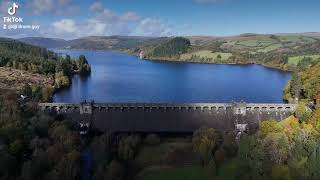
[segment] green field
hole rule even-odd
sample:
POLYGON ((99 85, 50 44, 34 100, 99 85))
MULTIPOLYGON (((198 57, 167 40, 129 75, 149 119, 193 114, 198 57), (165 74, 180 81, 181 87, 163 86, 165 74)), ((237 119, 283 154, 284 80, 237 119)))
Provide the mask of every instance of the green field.
POLYGON ((249 40, 241 41, 236 44, 241 45, 249 47, 264 47, 269 46, 277 42, 273 41, 275 40, 267 39, 261 39, 263 40, 258 39, 256 40, 249 40))
POLYGON ((315 38, 304 36, 279 36, 281 41, 282 42, 287 43, 291 43, 289 42, 294 43, 302 42, 307 43, 311 43, 316 41, 315 38))
POLYGON ((312 43, 317 41, 316 38, 311 37, 294 35, 290 36, 275 36, 273 37, 265 35, 260 35, 262 36, 255 36, 245 39, 238 39, 230 40, 226 41, 222 46, 230 48, 234 51, 247 52, 249 51, 252 55, 258 52, 265 53, 279 49, 283 47, 290 48, 294 48, 302 44, 312 43))
POLYGON ((208 179, 206 169, 201 167, 202 166, 191 166, 189 167, 180 167, 176 168, 172 167, 156 167, 148 169, 145 170, 138 175, 136 179, 139 180, 204 180, 208 179))
POLYGON ((191 53, 182 54, 180 58, 183 59, 191 59, 192 55, 197 56, 199 56, 201 58, 210 59, 210 58, 214 60, 218 58, 218 54, 219 55, 221 56, 221 60, 224 61, 229 60, 227 59, 233 55, 230 53, 217 52, 213 52, 209 50, 202 50, 200 51, 199 51, 191 53))
POLYGON ((257 50, 257 52, 261 52, 265 53, 271 51, 281 48, 283 46, 280 44, 272 44, 264 48, 257 50))
POLYGON ((289 57, 288 63, 290 64, 288 65, 296 65, 294 66, 299 65, 297 64, 305 58, 312 58, 312 60, 318 60, 320 57, 320 55, 308 55, 306 56, 299 56, 289 57))

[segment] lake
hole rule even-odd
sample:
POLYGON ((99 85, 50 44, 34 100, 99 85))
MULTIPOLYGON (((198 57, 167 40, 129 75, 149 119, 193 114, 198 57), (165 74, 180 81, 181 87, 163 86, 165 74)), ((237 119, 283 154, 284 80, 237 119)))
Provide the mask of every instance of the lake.
POLYGON ((142 103, 188 103, 205 102, 212 103, 240 101, 255 103, 282 103, 283 91, 291 77, 290 73, 272 69, 257 65, 225 65, 182 63, 161 62, 144 60, 129 55, 111 52, 76 50, 55 50, 55 52, 63 54, 68 54, 73 57, 77 57, 82 54, 86 56, 92 68, 92 72, 90 76, 85 78, 75 75, 72 79, 72 84, 70 88, 58 91, 54 96, 54 102, 61 102, 78 103, 85 100, 99 102, 108 102, 123 103, 127 102, 134 103, 138 102, 142 103))

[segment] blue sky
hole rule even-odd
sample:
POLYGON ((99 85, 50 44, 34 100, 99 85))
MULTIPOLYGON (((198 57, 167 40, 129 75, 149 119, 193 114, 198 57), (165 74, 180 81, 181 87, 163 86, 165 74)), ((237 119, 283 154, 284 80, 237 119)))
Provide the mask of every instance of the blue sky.
MULTIPOLYGON (((24 24, 39 24, 41 27, 39 31, 5 31, 1 29, 0 36, 38 36, 59 37, 69 39, 85 36, 98 35, 129 35, 152 36, 195 35, 224 36, 237 35, 243 33, 282 33, 305 32, 317 32, 320 28, 320 23, 317 21, 320 16, 320 0, 106 0, 102 1, 82 0, 16 0, 20 7, 16 16, 24 17, 24 24)), ((1 5, 1 9, 7 9, 8 0, 2 0, 1 5)), ((9 16, 3 10, 1 16, 9 16)))

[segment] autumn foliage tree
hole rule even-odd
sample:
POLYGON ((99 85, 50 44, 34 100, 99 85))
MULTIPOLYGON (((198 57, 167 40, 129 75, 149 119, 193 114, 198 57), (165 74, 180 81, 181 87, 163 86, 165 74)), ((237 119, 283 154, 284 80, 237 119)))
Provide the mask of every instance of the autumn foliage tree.
POLYGON ((218 149, 222 142, 222 137, 220 133, 216 130, 211 128, 199 128, 193 135, 192 142, 194 151, 198 153, 202 161, 203 166, 204 165, 206 165, 209 163, 210 159, 214 158, 214 154, 217 149, 218 149))

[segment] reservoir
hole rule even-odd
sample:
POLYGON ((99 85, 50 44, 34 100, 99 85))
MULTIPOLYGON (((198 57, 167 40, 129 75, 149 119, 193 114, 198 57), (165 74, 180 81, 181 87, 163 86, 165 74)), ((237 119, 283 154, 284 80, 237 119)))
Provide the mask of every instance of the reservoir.
POLYGON ((54 51, 63 55, 68 54, 72 57, 77 57, 82 54, 86 56, 88 61, 93 71, 89 77, 81 77, 77 75, 73 76, 72 81, 72 85, 68 88, 57 92, 54 96, 54 102, 59 102, 78 103, 85 100, 99 102, 128 103, 196 103, 198 102, 205 103, 243 101, 253 103, 282 103, 283 91, 291 77, 290 73, 272 69, 257 65, 225 65, 182 63, 165 62, 142 60, 136 57, 119 53, 99 51, 75 50, 58 50, 54 49, 54 51))

